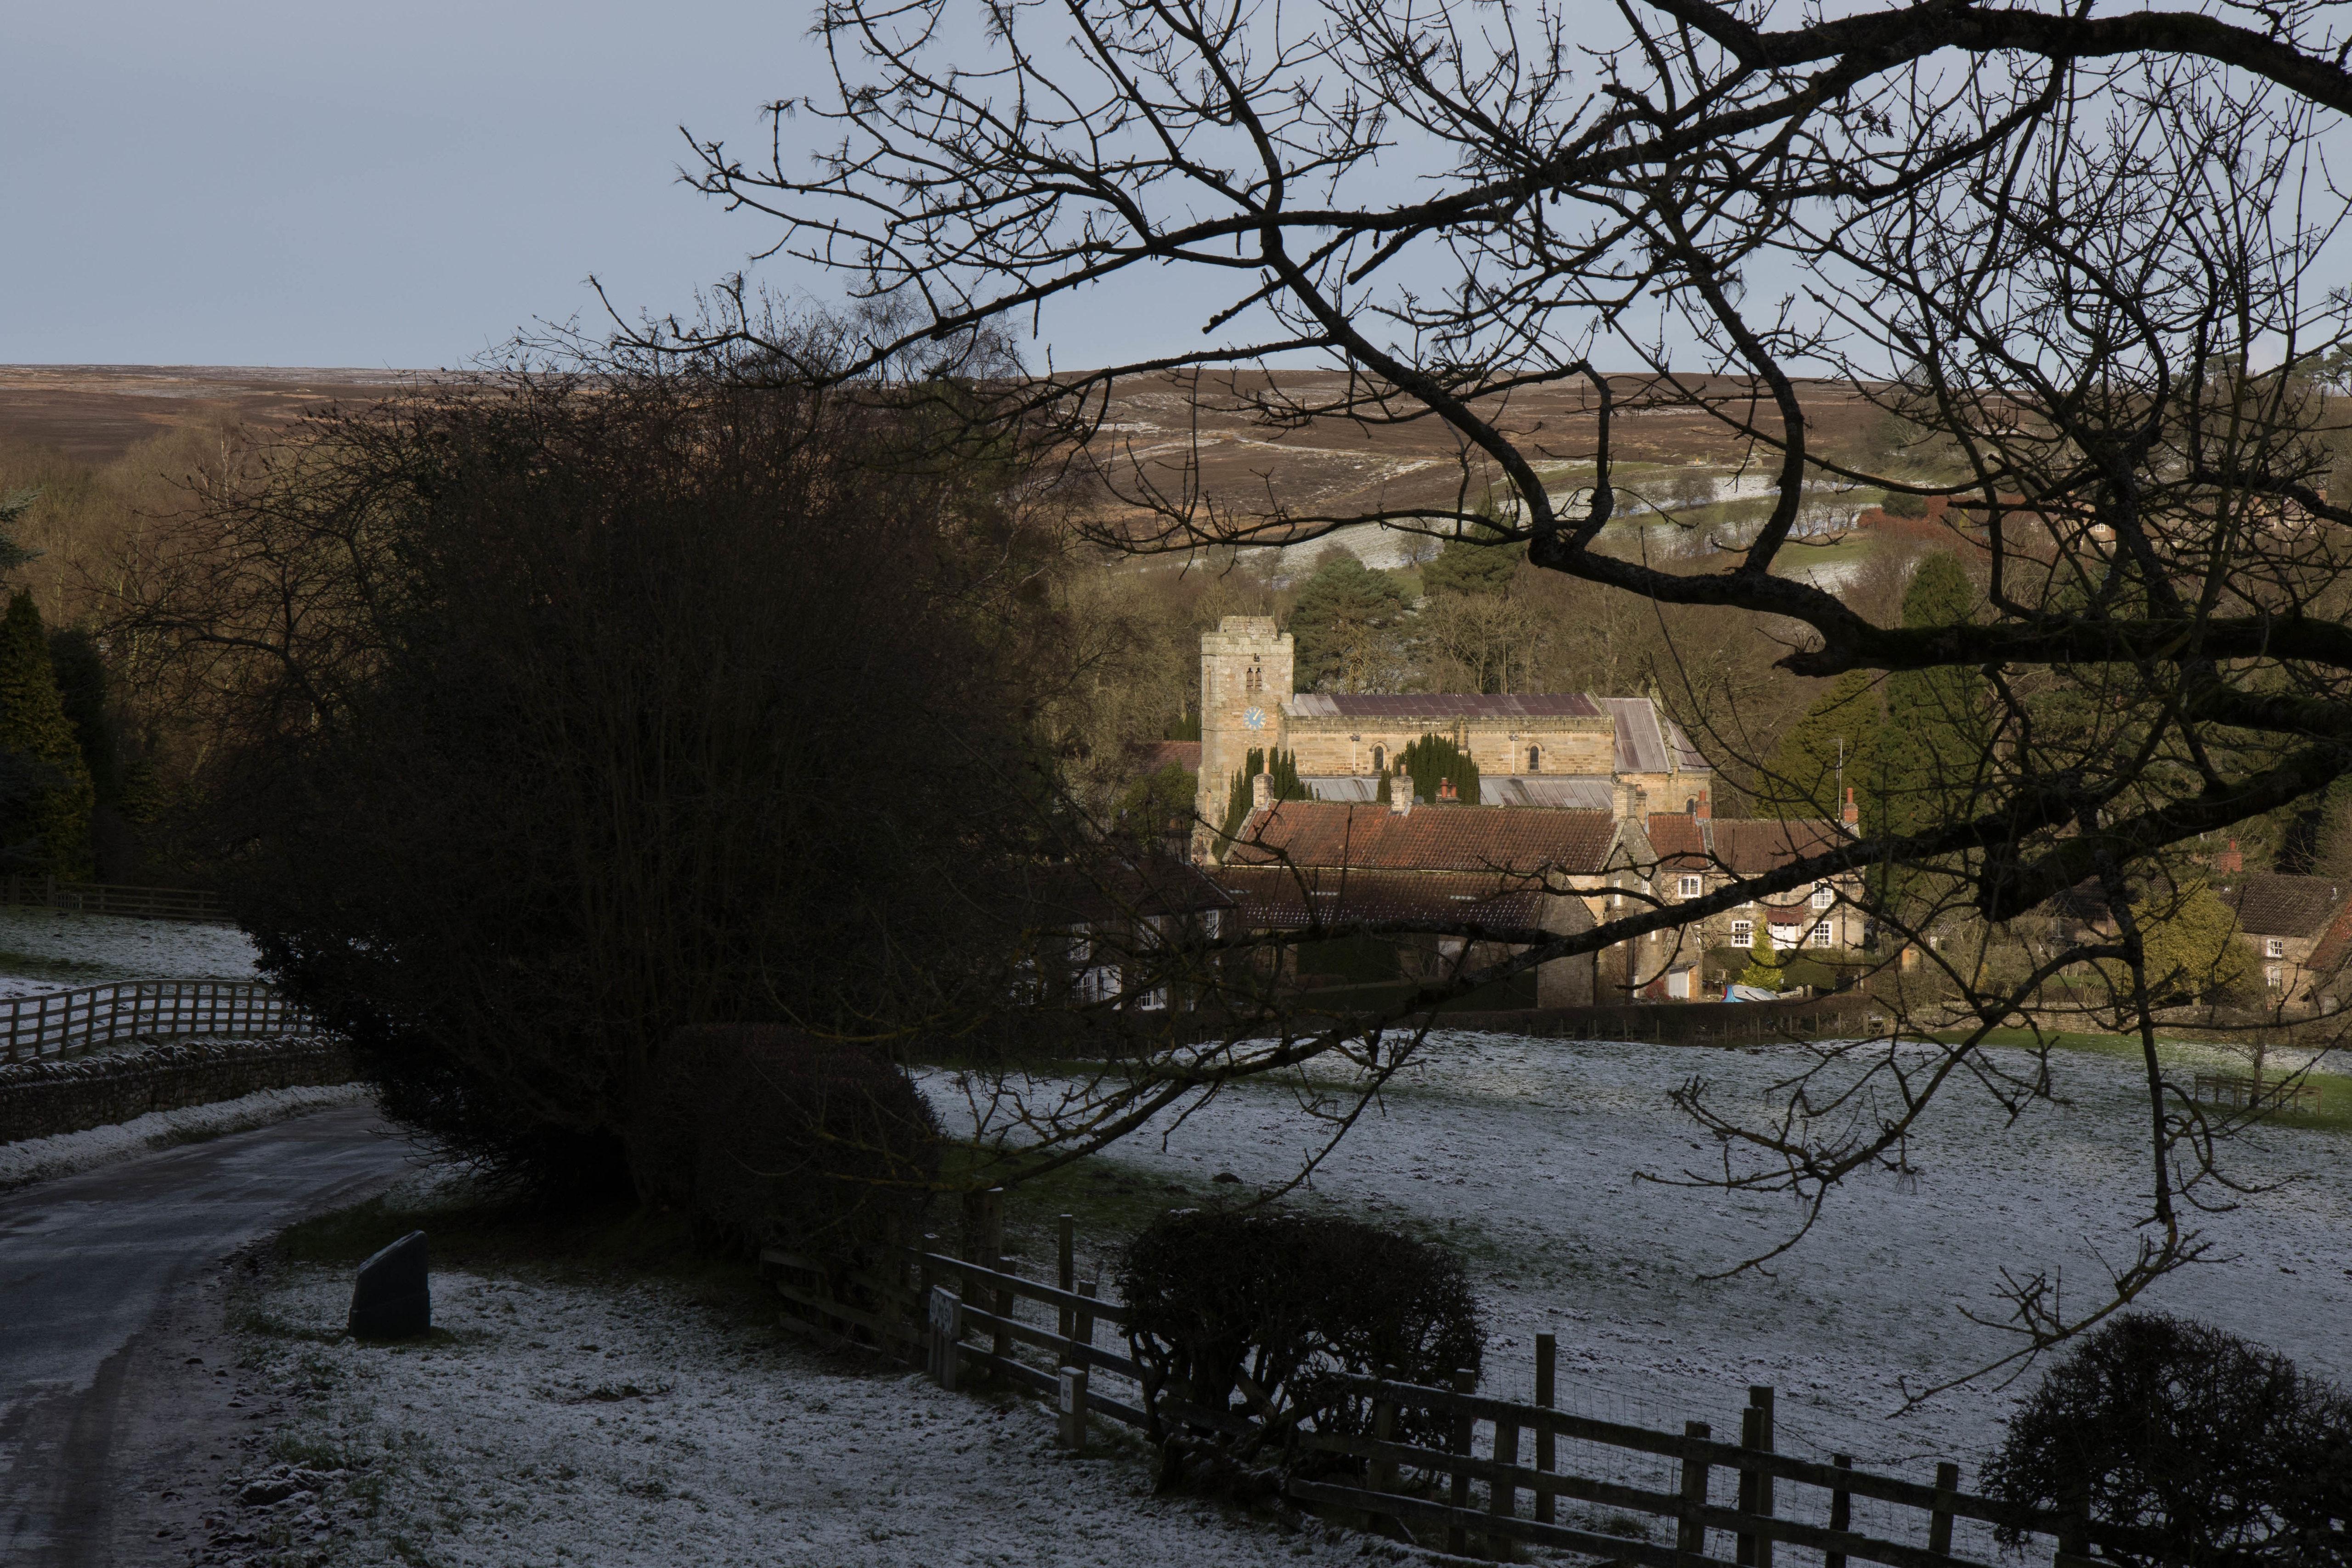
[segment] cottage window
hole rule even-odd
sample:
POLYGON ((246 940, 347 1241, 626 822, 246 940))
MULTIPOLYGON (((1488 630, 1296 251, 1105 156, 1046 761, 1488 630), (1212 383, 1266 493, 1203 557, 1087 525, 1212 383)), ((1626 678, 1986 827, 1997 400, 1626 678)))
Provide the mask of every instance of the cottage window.
POLYGON ((2265 984, 2269 988, 2277 989, 2283 987, 2283 965, 2274 963, 2266 966, 2264 973, 2265 984))
POLYGON ((2267 939, 2265 945, 2265 956, 2273 959, 2280 959, 2284 957, 2284 939, 2277 936, 2267 939))
POLYGON ((1827 921, 1813 926, 1811 934, 1811 943, 1813 947, 1826 949, 1832 945, 1832 932, 1827 921))
POLYGON ((1835 891, 1830 884, 1824 883, 1814 888, 1811 897, 1812 907, 1817 910, 1826 910, 1832 907, 1835 900, 1835 891))
POLYGON ((1680 878, 1678 883, 1678 896, 1685 899, 1696 898, 1701 895, 1703 890, 1703 878, 1697 875, 1685 875, 1680 878))
POLYGON ((1747 947, 1752 944, 1754 931, 1753 921, 1747 920, 1736 920, 1730 922, 1731 942, 1734 946, 1747 947))

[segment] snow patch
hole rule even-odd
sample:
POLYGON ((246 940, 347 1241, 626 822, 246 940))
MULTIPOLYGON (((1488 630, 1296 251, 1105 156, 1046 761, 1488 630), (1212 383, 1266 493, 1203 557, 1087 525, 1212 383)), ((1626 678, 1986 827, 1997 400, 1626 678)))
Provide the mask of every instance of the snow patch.
POLYGON ((371 1092, 362 1085, 346 1084, 264 1090, 229 1100, 149 1113, 127 1122, 0 1145, 0 1190, 73 1173, 179 1143, 260 1127, 314 1110, 364 1102, 371 1092))

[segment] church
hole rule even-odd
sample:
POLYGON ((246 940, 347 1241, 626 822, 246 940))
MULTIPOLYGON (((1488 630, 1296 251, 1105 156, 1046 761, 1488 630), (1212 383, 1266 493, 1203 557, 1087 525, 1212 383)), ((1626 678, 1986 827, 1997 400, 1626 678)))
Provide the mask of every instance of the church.
POLYGON ((1467 752, 1478 769, 1481 805, 1605 811, 1622 820, 1658 811, 1707 816, 1712 772, 1682 731, 1646 698, 1607 698, 1579 694, 1323 694, 1295 691, 1294 639, 1270 617, 1229 616, 1202 638, 1202 736, 1196 809, 1203 824, 1221 820, 1234 777, 1255 748, 1292 752, 1303 784, 1317 800, 1370 803, 1404 748, 1426 734, 1446 735, 1467 752))

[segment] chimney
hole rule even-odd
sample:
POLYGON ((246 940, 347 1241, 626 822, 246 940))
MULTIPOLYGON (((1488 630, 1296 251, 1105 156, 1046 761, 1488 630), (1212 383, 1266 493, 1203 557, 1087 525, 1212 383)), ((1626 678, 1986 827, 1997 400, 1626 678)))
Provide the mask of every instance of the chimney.
POLYGON ((2219 876, 2237 876, 2242 872, 2242 857, 2236 840, 2232 837, 2227 841, 2227 847, 2214 858, 2214 870, 2219 876))
POLYGON ((1443 802, 1458 802, 1459 795, 1454 781, 1450 776, 1439 780, 1436 792, 1436 800, 1443 802))
POLYGON ((1707 789, 1703 785, 1690 802, 1689 811, 1691 816, 1702 823, 1711 819, 1711 802, 1707 789))
POLYGON ((1273 783, 1270 773, 1263 772, 1254 775, 1252 782, 1254 809, 1262 811, 1273 805, 1273 783))
POLYGON ((1401 773, 1392 778, 1390 806, 1392 815, 1402 816, 1408 815, 1413 804, 1413 796, 1409 775, 1401 773))
POLYGON ((1841 819, 1849 837, 1859 837, 1859 814, 1853 787, 1845 789, 1841 819))
POLYGON ((1614 816, 1621 821, 1636 819, 1643 812, 1646 803, 1644 792, 1621 776, 1614 780, 1612 786, 1612 809, 1614 816))

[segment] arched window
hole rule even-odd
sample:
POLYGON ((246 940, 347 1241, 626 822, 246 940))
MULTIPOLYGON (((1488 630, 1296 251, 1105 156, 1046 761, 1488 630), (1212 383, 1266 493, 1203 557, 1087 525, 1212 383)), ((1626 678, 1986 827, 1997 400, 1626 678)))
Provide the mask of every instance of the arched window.
POLYGON ((1530 773, 1540 773, 1540 747, 1531 744, 1527 751, 1527 769, 1530 773))
POLYGON ((1246 671, 1244 684, 1245 691, 1254 693, 1263 689, 1263 675, 1260 668, 1253 664, 1246 671))
POLYGON ((1386 772, 1386 754, 1383 746, 1374 745, 1371 755, 1372 770, 1375 774, 1386 772))

